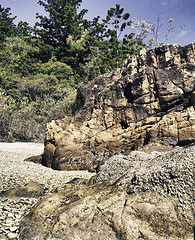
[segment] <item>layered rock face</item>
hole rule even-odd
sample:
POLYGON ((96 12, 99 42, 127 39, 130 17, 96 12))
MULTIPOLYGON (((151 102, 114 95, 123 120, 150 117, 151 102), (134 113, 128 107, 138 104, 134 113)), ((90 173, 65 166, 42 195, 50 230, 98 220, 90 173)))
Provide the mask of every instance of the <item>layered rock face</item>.
POLYGON ((98 167, 114 153, 133 150, 151 142, 164 141, 167 139, 174 144, 183 140, 195 138, 195 77, 194 73, 195 65, 195 42, 183 47, 176 45, 169 45, 159 48, 143 52, 138 56, 132 57, 125 62, 123 68, 119 71, 100 76, 89 82, 78 90, 74 113, 74 116, 66 116, 61 120, 56 120, 49 123, 47 129, 45 145, 45 150, 43 155, 42 164, 46 166, 61 170, 85 169, 93 171, 96 171, 98 167))

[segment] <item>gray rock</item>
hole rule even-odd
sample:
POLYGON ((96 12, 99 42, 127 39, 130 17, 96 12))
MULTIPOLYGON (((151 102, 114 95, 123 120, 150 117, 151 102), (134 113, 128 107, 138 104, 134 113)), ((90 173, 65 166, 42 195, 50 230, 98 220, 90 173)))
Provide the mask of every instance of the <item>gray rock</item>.
POLYGON ((90 239, 115 240, 135 240, 140 238, 154 240, 159 239, 163 240, 172 239, 193 239, 193 212, 192 207, 194 204, 192 189, 187 183, 192 180, 188 176, 188 172, 194 170, 194 166, 195 146, 190 146, 186 148, 177 148, 169 152, 165 152, 156 156, 137 151, 127 155, 118 155, 110 158, 100 169, 99 173, 90 180, 88 184, 80 184, 79 181, 74 181, 57 189, 56 193, 51 194, 41 200, 37 204, 25 218, 20 225, 19 231, 21 240, 25 240, 46 239, 50 240, 69 239, 81 239, 86 240, 90 239), (181 194, 184 188, 189 194, 181 194))

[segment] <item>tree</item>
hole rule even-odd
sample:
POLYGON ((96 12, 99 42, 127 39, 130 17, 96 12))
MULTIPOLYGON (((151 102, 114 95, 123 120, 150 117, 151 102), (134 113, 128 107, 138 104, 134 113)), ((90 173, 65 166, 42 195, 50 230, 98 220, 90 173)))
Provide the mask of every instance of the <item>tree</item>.
POLYGON ((46 44, 50 44, 55 50, 57 59, 65 62, 69 65, 69 58, 71 54, 68 49, 67 40, 70 35, 79 37, 81 34, 81 26, 84 22, 83 17, 87 10, 83 10, 79 13, 77 13, 78 8, 83 0, 39 0, 38 3, 43 6, 45 10, 50 16, 40 16, 38 13, 37 16, 41 21, 36 23, 36 35, 42 39, 46 44))
POLYGON ((33 28, 29 26, 29 23, 21 21, 19 22, 18 23, 16 27, 15 25, 15 28, 13 30, 13 35, 18 37, 25 36, 31 36, 33 31, 33 28))
POLYGON ((108 11, 107 14, 106 19, 103 19, 103 21, 106 25, 104 26, 107 27, 107 25, 111 25, 114 29, 109 28, 106 33, 106 36, 109 37, 115 38, 118 42, 122 33, 126 27, 131 25, 131 21, 128 21, 129 17, 130 17, 130 13, 127 13, 123 14, 124 10, 124 8, 120 8, 120 4, 116 4, 116 6, 115 8, 111 7, 108 11))
POLYGON ((0 43, 4 42, 6 37, 12 36, 13 34, 13 30, 15 27, 15 23, 14 25, 13 20, 17 17, 11 17, 12 14, 10 12, 11 9, 9 8, 5 8, 0 5, 0 43))
POLYGON ((40 70, 42 62, 43 63, 48 62, 49 59, 51 59, 53 50, 52 47, 45 44, 41 41, 39 39, 35 39, 30 36, 24 37, 15 37, 11 36, 13 37, 7 37, 4 46, 3 50, 0 51, 0 67, 1 67, 5 68, 8 72, 8 76, 12 75, 13 74, 17 74, 21 77, 27 76, 29 75, 38 73, 40 70))
MULTIPOLYGON (((124 8, 120 8, 120 4, 116 4, 116 7, 111 7, 108 11, 105 19, 102 20, 103 23, 99 22, 100 18, 99 16, 93 19, 89 26, 88 31, 89 32, 87 40, 90 47, 91 56, 91 60, 95 64, 90 69, 96 70, 95 75, 102 73, 109 72, 121 67, 124 59, 130 55, 137 54, 145 45, 142 38, 134 38, 134 34, 131 30, 132 21, 129 20, 130 16, 130 13, 124 13, 124 8)), ((94 76, 94 74, 91 75, 94 76)))
MULTIPOLYGON (((123 54, 122 47, 121 49, 123 41, 121 43, 120 38, 121 34, 122 34, 126 27, 131 25, 131 21, 128 21, 129 17, 130 17, 130 13, 125 13, 124 15, 124 8, 122 8, 121 9, 120 4, 116 4, 116 8, 112 7, 108 10, 107 14, 106 19, 102 19, 105 24, 105 28, 109 28, 106 31, 105 35, 109 40, 113 47, 113 52, 115 60, 116 64, 117 64, 116 67, 119 67, 120 65, 119 63, 123 54)), ((124 36, 123 39, 124 41, 124 36)))

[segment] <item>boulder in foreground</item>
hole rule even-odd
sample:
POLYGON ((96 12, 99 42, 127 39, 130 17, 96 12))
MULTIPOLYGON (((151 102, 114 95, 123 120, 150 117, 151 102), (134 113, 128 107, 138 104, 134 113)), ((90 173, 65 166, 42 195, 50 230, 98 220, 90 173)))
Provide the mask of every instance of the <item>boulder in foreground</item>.
POLYGON ((58 240, 62 239, 71 240, 75 239, 86 240, 139 240, 143 239, 158 240, 193 240, 194 206, 194 168, 195 146, 191 146, 186 148, 181 147, 167 153, 145 154, 142 152, 131 153, 130 155, 120 155, 110 158, 100 170, 98 175, 89 180, 75 180, 58 188, 56 192, 40 200, 37 204, 24 219, 20 226, 20 240, 38 240, 42 239, 53 240, 58 240))

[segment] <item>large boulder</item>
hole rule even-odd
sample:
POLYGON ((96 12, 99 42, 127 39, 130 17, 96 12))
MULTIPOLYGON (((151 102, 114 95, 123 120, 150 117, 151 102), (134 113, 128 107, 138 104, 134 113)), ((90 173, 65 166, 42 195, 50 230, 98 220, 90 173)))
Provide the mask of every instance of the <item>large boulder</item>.
POLYGON ((117 152, 122 152, 136 149, 151 142, 156 142, 164 139, 168 139, 176 144, 179 141, 195 138, 195 113, 194 109, 195 105, 195 77, 194 73, 195 65, 195 42, 183 47, 176 45, 169 45, 147 51, 143 51, 139 56, 132 57, 125 61, 123 68, 118 71, 100 76, 78 89, 73 116, 66 116, 61 120, 54 120, 48 124, 45 143, 45 150, 43 156, 42 163, 46 166, 61 170, 67 170, 80 169, 93 171, 97 171, 100 165, 112 155, 117 152))
POLYGON ((127 156, 123 155, 112 157, 101 168, 99 174, 88 181, 76 180, 58 188, 56 192, 41 199, 31 211, 23 220, 20 225, 20 229, 19 240, 37 240, 42 239, 53 240, 62 239, 71 240, 75 239, 86 240, 139 240, 144 239, 157 240, 192 240, 193 238, 194 184, 194 168, 195 146, 185 148, 177 148, 171 152, 149 154, 145 155, 143 152, 136 152, 127 156))

